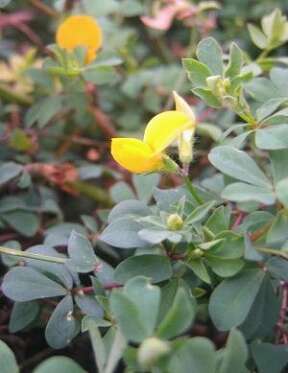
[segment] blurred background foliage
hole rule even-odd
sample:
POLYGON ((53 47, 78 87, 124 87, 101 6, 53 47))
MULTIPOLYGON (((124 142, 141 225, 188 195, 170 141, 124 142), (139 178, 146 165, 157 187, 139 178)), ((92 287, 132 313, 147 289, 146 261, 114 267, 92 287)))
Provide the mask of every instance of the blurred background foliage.
MULTIPOLYGON (((198 40, 208 35, 214 35, 227 53, 230 41, 235 41, 253 57, 259 53, 251 41, 246 26, 248 22, 258 24, 261 17, 278 6, 284 13, 288 11, 287 0, 225 0, 216 2, 183 0, 186 9, 180 11, 176 6, 177 1, 145 0, 59 0, 55 1, 25 0, 0 1, 0 180, 0 244, 17 249, 22 249, 44 242, 56 242, 65 244, 72 228, 81 233, 86 233, 93 241, 97 237, 99 228, 107 215, 107 209, 115 203, 135 195, 147 194, 143 180, 139 177, 133 177, 112 163, 109 150, 111 137, 121 135, 140 136, 147 120, 157 112, 173 107, 171 92, 174 88, 195 106, 199 123, 204 125, 198 129, 198 148, 192 174, 196 179, 207 162, 207 153, 212 139, 218 138, 220 129, 226 129, 234 119, 233 114, 221 110, 217 113, 189 94, 190 87, 181 64, 181 57, 193 57, 198 40), (83 68, 77 76, 61 73, 53 55, 53 47, 57 26, 68 14, 85 13, 96 17, 102 27, 104 36, 103 48, 93 63, 83 68), (171 9, 163 15, 163 8, 171 9)), ((11 305, 7 303, 0 311, 0 326, 6 322, 11 305)), ((100 247, 104 256, 111 262, 120 260, 105 247, 100 247)), ((162 177, 162 185, 178 185, 177 177, 162 177)), ((276 51, 279 56, 287 54, 283 47, 276 51)), ((5 271, 5 266, 0 264, 1 274, 5 271)), ((0 306, 5 300, 0 298, 0 306)))

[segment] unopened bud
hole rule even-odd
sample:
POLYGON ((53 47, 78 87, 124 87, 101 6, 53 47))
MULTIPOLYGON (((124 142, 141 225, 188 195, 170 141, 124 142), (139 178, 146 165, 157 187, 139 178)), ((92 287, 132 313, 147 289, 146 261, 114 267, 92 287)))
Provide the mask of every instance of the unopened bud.
POLYGON ((197 248, 193 251, 192 255, 193 253, 192 257, 195 259, 196 258, 200 258, 204 255, 204 251, 198 248, 197 248))
POLYGON ((140 366, 144 369, 148 369, 154 366, 159 360, 161 358, 170 352, 170 348, 169 343, 161 340, 155 337, 152 337, 145 339, 140 346, 138 350, 138 362, 140 366))
POLYGON ((194 129, 187 130, 182 133, 179 138, 178 146, 179 158, 183 165, 184 164, 189 164, 192 162, 193 158, 193 149, 194 135, 195 129, 193 128, 194 129))
POLYGON ((188 103, 175 91, 173 91, 174 100, 175 104, 176 111, 182 112, 182 113, 186 114, 186 115, 188 119, 191 123, 191 127, 195 127, 196 123, 196 118, 194 113, 192 109, 188 103))
POLYGON ((167 228, 172 231, 176 231, 180 230, 183 226, 183 220, 180 215, 179 215, 175 213, 168 216, 166 223, 167 224, 167 228))
POLYGON ((227 89, 229 88, 230 84, 230 80, 227 78, 223 79, 220 75, 218 75, 214 76, 208 77, 206 81, 208 86, 211 90, 214 95, 220 98, 227 95, 227 89))

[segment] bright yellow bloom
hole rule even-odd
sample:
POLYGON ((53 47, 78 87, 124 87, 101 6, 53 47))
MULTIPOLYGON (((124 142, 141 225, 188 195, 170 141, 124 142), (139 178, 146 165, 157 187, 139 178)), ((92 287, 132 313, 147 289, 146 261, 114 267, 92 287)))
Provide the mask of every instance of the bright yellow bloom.
POLYGON ((82 46, 87 48, 86 57, 86 63, 89 63, 95 59, 97 50, 102 46, 102 31, 100 27, 93 17, 88 16, 84 15, 75 15, 67 18, 59 27, 57 31, 56 38, 56 42, 58 46, 69 51, 82 46))
POLYGON ((143 141, 132 138, 112 138, 111 153, 114 159, 123 167, 130 171, 130 172, 139 173, 151 172, 164 169, 165 165, 165 149, 186 130, 195 126, 195 120, 183 110, 176 110, 172 111, 166 111, 157 115, 150 120, 145 129, 143 141))

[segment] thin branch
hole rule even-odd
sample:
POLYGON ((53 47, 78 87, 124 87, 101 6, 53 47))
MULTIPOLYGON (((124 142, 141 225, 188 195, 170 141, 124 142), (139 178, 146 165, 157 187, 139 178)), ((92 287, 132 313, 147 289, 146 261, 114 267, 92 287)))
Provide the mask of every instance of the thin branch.
POLYGON ((0 247, 0 253, 21 258, 26 258, 38 260, 43 261, 60 264, 64 264, 66 262, 66 258, 55 257, 44 255, 32 253, 24 251, 21 251, 1 246, 0 247))

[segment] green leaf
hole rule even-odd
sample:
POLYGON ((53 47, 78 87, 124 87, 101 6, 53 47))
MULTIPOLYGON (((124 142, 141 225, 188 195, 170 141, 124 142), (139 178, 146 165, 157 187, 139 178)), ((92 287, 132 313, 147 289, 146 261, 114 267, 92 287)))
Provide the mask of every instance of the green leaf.
POLYGON ((272 150, 287 149, 288 147, 288 124, 283 124, 279 125, 276 125, 268 128, 258 129, 256 132, 255 140, 256 142, 256 146, 261 149, 268 150, 272 150))
POLYGON ((140 319, 145 328, 147 335, 152 335, 156 324, 160 303, 160 299, 161 293, 159 287, 151 285, 150 280, 141 276, 139 276, 132 279, 127 282, 124 288, 125 293, 129 298, 137 307, 140 319))
POLYGON ((272 81, 266 78, 262 77, 258 77, 256 78, 255 78, 250 82, 245 85, 245 89, 256 101, 261 102, 265 102, 270 100, 281 96, 281 95, 278 89, 272 81))
POLYGON ((209 154, 209 159, 213 166, 225 174, 239 180, 247 182, 260 187, 268 188, 272 189, 270 182, 262 171, 258 167, 254 160, 245 152, 234 148, 229 146, 219 146, 211 150, 209 154))
POLYGON ((119 202, 110 212, 108 218, 108 222, 110 223, 115 220, 120 219, 127 215, 129 217, 135 218, 140 217, 144 217, 148 215, 151 215, 151 211, 149 207, 143 202, 138 200, 133 199, 131 200, 127 200, 119 202))
POLYGON ((229 207, 223 206, 221 206, 214 210, 214 211, 210 216, 205 225, 212 233, 217 234, 222 231, 228 230, 230 225, 231 216, 231 212, 229 207))
POLYGON ((89 0, 83 0, 83 5, 87 14, 92 15, 96 17, 106 16, 112 13, 119 11, 120 4, 115 0, 105 0, 105 2, 101 4, 97 2, 92 2, 89 0))
POLYGON ((245 242, 244 240, 245 245, 245 249, 244 258, 248 260, 249 261, 254 261, 258 262, 263 260, 264 259, 262 254, 259 253, 254 247, 250 238, 248 234, 245 234, 245 242))
POLYGON ((85 273, 90 272, 95 269, 98 262, 97 258, 95 254, 92 246, 88 239, 84 236, 74 231, 73 230, 68 241, 68 246, 67 251, 68 249, 69 258, 66 263, 68 267, 73 269, 76 272, 85 273))
POLYGON ((187 292, 184 288, 178 288, 175 296, 174 301, 169 310, 161 322, 157 330, 157 336, 160 338, 167 339, 172 338, 182 333, 191 326, 195 316, 196 310, 196 305, 194 300, 187 292))
POLYGON ((46 360, 39 365, 37 367, 33 372, 34 373, 52 373, 50 372, 57 373, 68 373, 66 372, 73 373, 87 373, 87 371, 83 369, 75 362, 71 359, 67 357, 63 356, 55 356, 46 360))
POLYGON ((238 75, 239 75, 241 70, 242 64, 242 52, 240 48, 234 43, 232 43, 230 49, 229 62, 225 72, 225 76, 229 78, 233 78, 238 75))
POLYGON ((284 149, 286 150, 281 150, 273 151, 269 152, 272 166, 272 171, 274 182, 276 183, 285 178, 288 177, 288 168, 286 167, 288 156, 288 149, 284 149))
POLYGON ((245 319, 248 314, 250 309, 259 290, 265 275, 264 271, 253 269, 248 269, 233 278, 225 280, 216 287, 211 296, 209 306, 209 312, 216 327, 220 330, 228 330, 241 324, 245 319))
POLYGON ((4 277, 2 285, 2 289, 5 295, 10 298, 16 301, 23 302, 38 299, 48 298, 52 297, 63 296, 67 294, 67 290, 56 282, 50 279, 39 272, 31 268, 27 267, 17 267, 11 269, 4 277))
POLYGON ((20 371, 19 370, 14 353, 12 351, 4 342, 0 340, 0 355, 1 369, 1 373, 17 373, 20 371))
POLYGON ((287 102, 287 98, 288 76, 288 69, 286 68, 277 67, 273 67, 270 72, 270 77, 272 81, 278 89, 282 97, 282 103, 287 102))
POLYGON ((13 306, 9 322, 9 329, 10 333, 15 333, 23 329, 32 323, 36 318, 39 312, 40 307, 38 303, 34 301, 29 301, 31 302, 16 302, 13 306))
POLYGON ((257 27, 251 24, 248 24, 248 30, 251 38, 254 44, 260 49, 266 49, 268 44, 268 42, 267 38, 263 32, 257 27))
POLYGON ((147 246, 147 242, 143 241, 138 235, 138 233, 141 227, 135 220, 135 219, 123 217, 122 219, 113 220, 103 231, 99 238, 104 242, 112 246, 124 249, 137 248, 147 246))
POLYGON ((141 175, 133 175, 132 179, 135 186, 136 192, 139 199, 140 200, 145 202, 148 203, 152 196, 154 188, 159 184, 160 178, 159 174, 153 173, 155 174, 141 175))
MULTIPOLYGON (((53 279, 56 279, 68 289, 72 289, 73 285, 73 276, 66 266, 63 264, 53 263, 27 258, 26 257, 25 262, 28 266, 33 268, 41 272, 45 275, 50 274, 53 279)), ((50 247, 39 245, 31 247, 27 251, 26 249, 27 253, 31 253, 36 254, 58 258, 66 258, 65 255, 61 254, 56 250, 50 247)))
POLYGON ((94 354, 96 362, 96 363, 99 373, 103 373, 104 371, 104 366, 107 358, 104 344, 98 326, 97 328, 97 323, 92 319, 88 317, 88 318, 83 319, 85 320, 85 324, 88 330, 93 349, 94 354))
POLYGON ((219 45, 215 39, 211 37, 209 37, 204 39, 198 44, 196 53, 199 60, 204 64, 208 66, 208 67, 211 71, 213 75, 222 75, 223 69, 222 55, 222 51, 219 45))
POLYGON ((73 302, 71 295, 68 295, 60 301, 54 310, 49 320, 45 330, 45 335, 47 342, 52 348, 57 349, 63 348, 69 344, 79 331, 79 323, 75 318, 73 314, 74 307, 73 302))
POLYGON ((156 255, 151 255, 139 255, 130 257, 121 262, 116 268, 114 274, 114 278, 116 282, 124 283, 130 279, 136 276, 141 275, 146 277, 151 278, 152 282, 160 282, 169 279, 172 275, 172 269, 171 264, 168 258, 164 256, 156 255))
POLYGON ((210 89, 206 88, 195 88, 192 90, 194 94, 201 98, 207 105, 212 107, 215 108, 221 108, 222 104, 221 103, 215 95, 214 96, 210 89))
POLYGON ((135 195, 133 191, 125 182, 121 181, 119 182, 114 184, 110 189, 111 196, 113 200, 117 203, 126 200, 131 200, 135 198, 135 195))
POLYGON ((275 345, 268 343, 260 343, 254 342, 252 345, 252 355, 256 362, 257 368, 259 369, 259 373, 281 373, 288 362, 288 347, 285 345, 275 345))
POLYGON ((167 229, 162 229, 157 227, 153 227, 151 228, 141 229, 139 232, 139 237, 148 243, 154 245, 158 244, 166 240, 168 240, 173 243, 179 243, 181 240, 181 234, 174 231, 171 231, 167 229))
POLYGON ((272 190, 270 189, 244 183, 239 182, 230 184, 222 191, 221 196, 224 199, 237 202, 245 202, 254 201, 268 205, 274 204, 275 200, 275 196, 272 190))
POLYGON ((240 327, 246 339, 255 339, 268 337, 273 335, 275 326, 278 320, 281 304, 280 297, 276 295, 273 285, 270 279, 266 276, 257 295, 249 312, 244 322, 240 327))
POLYGON ((128 341, 134 341, 139 343, 147 337, 148 337, 147 333, 141 319, 136 305, 130 300, 128 296, 123 293, 117 292, 113 292, 110 299, 110 307, 113 314, 118 323, 123 334, 128 341))
POLYGON ((198 134, 198 135, 210 138, 214 141, 216 142, 221 139, 222 134, 222 130, 217 126, 213 124, 207 123, 198 123, 196 129, 196 134, 198 134))
POLYGON ((276 195, 280 202, 287 208, 288 206, 288 178, 285 178, 277 183, 276 186, 276 195))
POLYGON ((18 232, 24 236, 29 237, 30 237, 34 236, 39 229, 40 225, 39 219, 37 215, 31 212, 27 211, 19 210, 14 210, 16 211, 12 211, 1 214, 1 219, 3 219, 6 223, 12 227, 18 232))
POLYGON ((82 313, 86 315, 95 318, 100 319, 102 318, 104 313, 102 308, 96 299, 95 296, 91 295, 87 295, 83 294, 84 295, 76 295, 75 294, 74 299, 76 303, 82 312, 82 313))
POLYGON ((258 121, 261 121, 272 114, 286 101, 287 101, 287 98, 283 97, 285 98, 272 98, 267 101, 258 108, 256 112, 258 121))
POLYGON ((266 243, 268 244, 279 243, 283 242, 288 239, 288 230, 287 232, 288 217, 285 211, 282 211, 278 212, 270 228, 267 233, 266 238, 266 243))
POLYGON ((168 373, 216 373, 216 356, 215 349, 212 343, 207 339, 200 337, 196 337, 191 339, 184 342, 172 355, 168 368, 168 373))
POLYGON ((212 269, 214 273, 223 278, 235 276, 244 266, 244 261, 240 259, 230 260, 223 260, 223 259, 212 256, 211 257, 208 252, 207 256, 206 254, 206 259, 209 265, 212 269))
POLYGON ((218 373, 243 373, 248 371, 245 365, 246 361, 248 358, 248 351, 245 340, 242 334, 237 330, 233 329, 229 334, 225 349, 223 353, 218 373))
POLYGON ((216 202, 217 201, 209 201, 197 207, 187 216, 185 220, 185 224, 193 224, 197 223, 205 218, 211 209, 215 206, 216 202))
POLYGON ((1 185, 13 179, 19 175, 23 170, 23 167, 13 162, 5 162, 7 163, 3 163, 0 167, 0 185, 1 185))
POLYGON ((208 284, 211 284, 211 280, 209 274, 205 265, 202 259, 193 259, 188 262, 184 263, 194 272, 194 274, 198 277, 204 282, 208 284))
POLYGON ((36 121, 41 129, 63 108, 63 97, 59 96, 52 96, 43 98, 30 107, 25 116, 25 124, 30 128, 36 121))
POLYGON ((277 278, 283 281, 288 281, 288 263, 287 261, 280 258, 275 257, 271 257, 266 263, 265 265, 270 273, 272 274, 272 276, 277 278))
POLYGON ((112 66, 97 66, 89 65, 82 73, 83 78, 87 81, 98 85, 101 85, 110 83, 110 84, 115 82, 118 80, 118 76, 116 72, 112 66))
POLYGON ((189 80, 191 81, 194 87, 201 87, 203 88, 207 86, 207 84, 206 80, 209 76, 213 75, 212 73, 206 65, 193 58, 186 58, 182 59, 183 66, 186 71, 188 75, 189 80))

